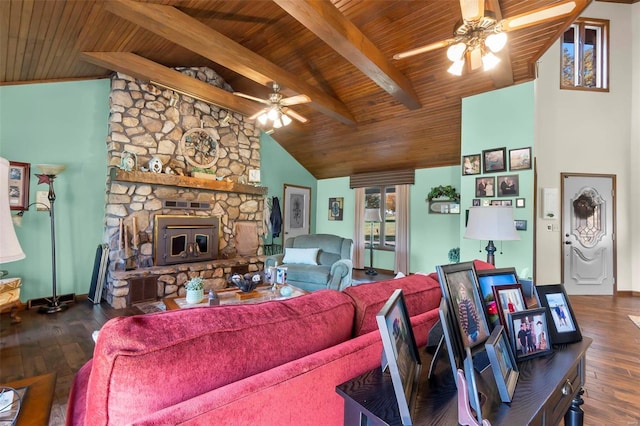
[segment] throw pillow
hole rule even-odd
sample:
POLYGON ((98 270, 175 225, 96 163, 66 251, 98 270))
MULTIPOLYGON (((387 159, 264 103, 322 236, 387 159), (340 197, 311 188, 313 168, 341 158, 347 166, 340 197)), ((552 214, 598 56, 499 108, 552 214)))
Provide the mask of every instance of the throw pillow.
POLYGON ((317 260, 319 248, 285 248, 285 252, 283 262, 285 264, 299 264, 318 265, 317 260))

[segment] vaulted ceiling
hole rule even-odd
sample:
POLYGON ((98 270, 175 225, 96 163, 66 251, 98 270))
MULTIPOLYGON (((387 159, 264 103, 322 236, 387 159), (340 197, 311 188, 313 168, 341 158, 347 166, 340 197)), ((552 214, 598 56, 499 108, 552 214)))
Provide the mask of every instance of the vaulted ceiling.
MULTIPOLYGON (((278 81, 285 96, 303 94, 312 98, 310 103, 290 107, 310 121, 306 124, 295 122, 274 132, 272 137, 318 179, 368 172, 460 164, 461 98, 535 79, 535 63, 591 0, 575 0, 576 7, 570 14, 511 32, 499 66, 491 72, 465 70, 459 78, 446 72, 450 64, 444 48, 395 61, 392 55, 451 37, 461 17, 460 0, 147 0, 1 0, 0 5, 0 85, 108 77, 115 70, 146 81, 152 81, 249 116, 261 109, 261 104, 234 95, 178 73, 173 66, 208 66, 220 74, 236 91, 266 99, 271 81, 278 81)), ((485 0, 485 7, 506 18, 556 4, 559 0, 485 0)))

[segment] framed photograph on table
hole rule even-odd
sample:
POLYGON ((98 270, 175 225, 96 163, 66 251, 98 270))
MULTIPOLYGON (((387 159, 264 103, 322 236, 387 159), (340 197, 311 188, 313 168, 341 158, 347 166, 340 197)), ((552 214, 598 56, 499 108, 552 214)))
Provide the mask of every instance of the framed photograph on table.
POLYGON ((378 326, 383 344, 382 366, 383 370, 389 369, 403 425, 412 425, 411 412, 414 403, 418 388, 419 377, 421 368, 419 355, 416 343, 403 294, 401 289, 396 289, 376 316, 378 326))
POLYGON ((551 285, 535 286, 539 306, 548 307, 547 314, 550 324, 549 328, 551 340, 554 344, 563 344, 576 342, 582 340, 582 336, 573 311, 563 285, 559 284, 551 285))
POLYGON ((546 312, 548 308, 538 308, 510 313, 508 319, 512 347, 516 360, 519 361, 548 354, 553 350, 551 348, 552 342, 549 337, 547 317, 546 312))
POLYGON ((486 351, 490 361, 492 370, 502 402, 511 402, 518 378, 519 372, 515 358, 513 354, 511 346, 503 326, 499 325, 494 330, 485 344, 486 351))
POLYGON ((494 298, 496 302, 500 323, 510 332, 510 325, 508 322, 508 315, 512 313, 524 311, 527 307, 522 289, 522 285, 518 283, 514 284, 507 284, 493 287, 494 298))
POLYGON ((311 188, 297 185, 284 184, 284 197, 282 209, 283 215, 283 231, 284 239, 301 235, 305 235, 310 233, 311 188))
POLYGON ((499 315, 499 306, 496 300, 494 292, 494 288, 509 285, 513 285, 518 284, 518 277, 514 267, 503 268, 476 270, 476 273, 479 286, 480 295, 483 300, 487 314, 487 319, 492 330, 497 326, 501 324, 501 319, 499 315))
POLYGON ((8 183, 9 189, 9 204, 11 210, 27 210, 29 205, 29 195, 30 173, 30 163, 26 163, 10 161, 9 164, 9 179, 8 183))
POLYGON ((491 149, 482 151, 483 159, 483 172, 485 173, 506 171, 506 164, 505 160, 506 154, 506 147, 491 149))

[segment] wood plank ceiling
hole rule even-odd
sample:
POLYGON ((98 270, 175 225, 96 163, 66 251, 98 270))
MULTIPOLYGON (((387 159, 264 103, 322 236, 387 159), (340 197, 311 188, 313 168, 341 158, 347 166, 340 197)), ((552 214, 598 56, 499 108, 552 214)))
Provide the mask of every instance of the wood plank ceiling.
MULTIPOLYGON (((272 0, 1 0, 0 7, 0 85, 106 77, 116 70, 146 81, 153 81, 249 116, 261 109, 261 105, 179 74, 170 68, 184 66, 208 66, 220 74, 235 90, 262 98, 268 97, 270 81, 278 81, 285 96, 304 94, 311 98, 311 103, 290 107, 310 120, 307 124, 295 123, 275 131, 272 137, 318 179, 376 171, 435 167, 460 164, 461 98, 535 79, 535 62, 592 0, 576 0, 577 7, 571 15, 509 33, 508 48, 498 69, 492 72, 466 71, 459 78, 449 74, 445 48, 401 60, 392 60, 394 54, 450 37, 461 16, 459 0, 272 0)), ((486 0, 487 7, 499 7, 503 19, 557 3, 559 0, 486 0)))

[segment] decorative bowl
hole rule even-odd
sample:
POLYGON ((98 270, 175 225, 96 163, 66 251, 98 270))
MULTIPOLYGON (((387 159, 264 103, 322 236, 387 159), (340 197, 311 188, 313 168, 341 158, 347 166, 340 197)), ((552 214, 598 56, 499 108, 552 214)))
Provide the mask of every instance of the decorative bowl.
POLYGON ((247 293, 252 291, 261 283, 261 279, 259 275, 244 274, 244 276, 239 274, 235 274, 230 277, 229 282, 233 285, 237 286, 241 291, 247 293))

